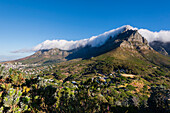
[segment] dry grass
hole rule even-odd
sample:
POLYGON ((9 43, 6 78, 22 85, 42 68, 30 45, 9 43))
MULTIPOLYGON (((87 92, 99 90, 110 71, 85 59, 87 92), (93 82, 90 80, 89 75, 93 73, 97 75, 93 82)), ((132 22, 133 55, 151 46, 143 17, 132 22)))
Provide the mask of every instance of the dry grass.
POLYGON ((122 76, 127 77, 133 78, 137 75, 127 74, 121 74, 122 76))

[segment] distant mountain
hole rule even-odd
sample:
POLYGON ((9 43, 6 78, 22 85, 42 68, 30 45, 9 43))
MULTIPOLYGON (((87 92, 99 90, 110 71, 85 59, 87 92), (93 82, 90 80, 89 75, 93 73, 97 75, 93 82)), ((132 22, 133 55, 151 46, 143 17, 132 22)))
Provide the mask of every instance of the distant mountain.
POLYGON ((149 43, 151 47, 153 47, 155 50, 164 55, 170 55, 170 42, 154 41, 149 43))

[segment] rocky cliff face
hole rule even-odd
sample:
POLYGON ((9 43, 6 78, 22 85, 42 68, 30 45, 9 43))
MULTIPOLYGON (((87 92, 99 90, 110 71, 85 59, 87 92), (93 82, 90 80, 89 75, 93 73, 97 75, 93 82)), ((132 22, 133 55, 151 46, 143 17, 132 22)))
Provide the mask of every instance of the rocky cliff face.
POLYGON ((137 32, 139 31, 129 30, 119 35, 118 37, 123 37, 118 40, 121 41, 120 47, 130 48, 131 49, 146 50, 152 50, 152 49, 149 45, 148 41, 137 32))
POLYGON ((43 57, 47 58, 54 57, 60 58, 64 58, 69 55, 69 52, 62 50, 60 50, 56 48, 56 49, 42 50, 39 51, 32 55, 32 58, 39 57, 43 57))

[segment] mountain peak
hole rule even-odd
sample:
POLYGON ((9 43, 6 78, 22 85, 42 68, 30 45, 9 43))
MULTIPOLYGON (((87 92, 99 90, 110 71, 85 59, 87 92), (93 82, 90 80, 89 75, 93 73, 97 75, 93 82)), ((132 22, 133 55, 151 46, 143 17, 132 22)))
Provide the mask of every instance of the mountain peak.
POLYGON ((135 28, 129 25, 125 25, 121 27, 125 27, 127 31, 128 30, 137 30, 137 28, 135 28))
POLYGON ((124 32, 119 35, 118 34, 117 40, 121 40, 122 44, 121 42, 120 47, 130 48, 131 49, 146 50, 152 50, 152 49, 149 45, 148 41, 143 37, 142 36, 137 30, 126 30, 128 31, 124 32))

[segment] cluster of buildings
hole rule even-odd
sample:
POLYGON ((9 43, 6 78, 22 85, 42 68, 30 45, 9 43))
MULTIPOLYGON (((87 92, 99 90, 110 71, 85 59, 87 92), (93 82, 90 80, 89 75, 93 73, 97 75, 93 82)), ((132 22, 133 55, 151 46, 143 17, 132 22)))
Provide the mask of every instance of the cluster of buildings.
POLYGON ((39 64, 24 64, 20 62, 15 62, 13 63, 4 63, 0 65, 5 68, 3 69, 5 70, 9 70, 10 68, 15 69, 16 69, 27 74, 35 74, 41 71, 39 70, 35 70, 35 67, 39 66, 39 64))
POLYGON ((40 64, 24 64, 20 62, 16 62, 12 63, 4 63, 0 65, 6 68, 4 69, 11 69, 9 68, 16 69, 20 69, 18 70, 23 69, 24 69, 28 67, 35 67, 39 65, 40 64))

